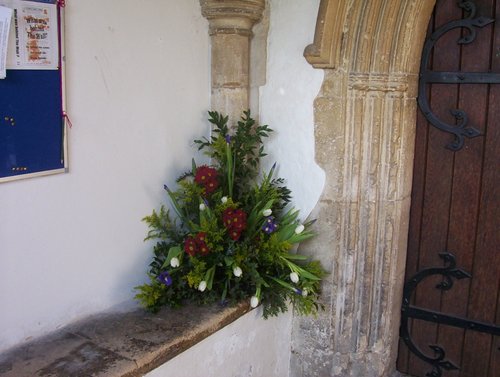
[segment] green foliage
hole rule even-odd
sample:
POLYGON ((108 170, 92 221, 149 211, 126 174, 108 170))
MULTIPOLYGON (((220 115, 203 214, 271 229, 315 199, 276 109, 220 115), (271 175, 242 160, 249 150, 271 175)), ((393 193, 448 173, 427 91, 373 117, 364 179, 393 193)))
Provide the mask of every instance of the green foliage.
POLYGON ((147 236, 144 240, 157 239, 166 240, 168 239, 175 240, 179 239, 178 231, 175 223, 171 221, 169 212, 163 205, 160 207, 160 211, 158 214, 154 209, 152 214, 143 218, 142 221, 146 222, 149 226, 149 230, 147 236))
POLYGON ((235 131, 231 136, 229 127, 227 126, 228 118, 223 116, 216 112, 209 112, 209 121, 213 126, 213 135, 210 140, 206 139, 196 140, 194 142, 199 145, 199 149, 205 151, 220 168, 225 185, 229 184, 228 173, 228 168, 235 172, 233 179, 236 184, 234 190, 233 197, 238 198, 241 194, 246 192, 253 181, 258 176, 260 159, 266 155, 263 144, 263 138, 267 138, 272 131, 267 125, 256 125, 255 120, 250 117, 250 111, 245 111, 240 121, 239 120, 235 131), (231 151, 230 155, 232 157, 228 159, 227 138, 230 138, 231 151), (231 164, 227 163, 231 160, 231 164))
POLYGON ((203 190, 200 186, 193 183, 194 182, 183 179, 178 182, 180 189, 172 193, 172 196, 174 196, 179 204, 182 208, 184 217, 191 221, 196 221, 198 213, 199 202, 199 198, 203 195, 203 190))
POLYGON ((180 220, 179 224, 171 220, 169 212, 164 206, 143 219, 150 226, 146 240, 157 239, 149 272, 150 283, 137 287, 138 292, 136 296, 143 306, 152 311, 156 311, 164 305, 175 307, 186 301, 202 304, 217 302, 235 303, 253 296, 262 304, 264 317, 273 316, 288 310, 290 303, 299 314, 313 314, 323 307, 319 302, 321 278, 325 275, 321 265, 305 256, 291 253, 294 245, 315 235, 310 228, 313 222, 301 224, 296 209, 287 209, 291 195, 282 178, 274 178, 275 166, 258 180, 260 159, 265 156, 263 141, 273 131, 267 126, 259 126, 246 111, 234 129, 228 126, 228 118, 216 112, 209 112, 209 121, 213 126, 212 137, 194 141, 211 158, 212 166, 197 166, 193 159, 191 169, 178 178, 176 191, 165 186, 173 208, 180 220))
POLYGON ((265 299, 262 304, 263 306, 263 317, 266 319, 271 316, 276 316, 280 314, 288 311, 288 301, 291 295, 288 291, 276 285, 275 286, 271 286, 265 299))
POLYGON ((204 278, 206 271, 206 263, 192 256, 191 261, 193 267, 192 268, 187 275, 187 280, 189 287, 194 288, 198 287, 200 283, 204 278))
POLYGON ((135 295, 135 299, 139 301, 142 306, 153 312, 157 312, 161 308, 162 304, 162 297, 166 290, 166 286, 158 282, 154 277, 150 275, 151 283, 142 285, 134 288, 140 292, 135 295))

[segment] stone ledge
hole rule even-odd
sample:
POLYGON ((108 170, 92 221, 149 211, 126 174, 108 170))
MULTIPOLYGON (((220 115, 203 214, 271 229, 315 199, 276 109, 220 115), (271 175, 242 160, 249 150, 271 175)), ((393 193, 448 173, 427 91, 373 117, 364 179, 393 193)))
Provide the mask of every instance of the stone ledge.
POLYGON ((55 333, 18 347, 0 355, 0 377, 23 377, 28 376, 51 377, 83 376, 130 377, 141 376, 158 367, 187 349, 238 318, 250 310, 246 302, 233 307, 212 306, 208 307, 186 306, 179 309, 165 309, 156 314, 148 313, 141 309, 125 313, 117 313, 95 316, 69 326, 55 333))

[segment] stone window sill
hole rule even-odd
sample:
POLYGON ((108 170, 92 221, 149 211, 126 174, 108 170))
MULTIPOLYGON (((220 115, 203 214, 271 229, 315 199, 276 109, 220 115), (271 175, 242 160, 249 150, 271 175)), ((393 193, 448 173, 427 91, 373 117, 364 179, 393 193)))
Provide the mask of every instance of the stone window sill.
POLYGON ((242 303, 236 306, 223 308, 217 306, 207 307, 187 306, 176 310, 166 309, 157 314, 150 314, 141 309, 125 313, 117 313, 95 316, 77 323, 36 341, 27 343, 0 355, 0 376, 5 377, 34 376, 46 377, 89 376, 117 376, 130 377, 141 376, 158 367, 249 311, 248 304, 242 303))

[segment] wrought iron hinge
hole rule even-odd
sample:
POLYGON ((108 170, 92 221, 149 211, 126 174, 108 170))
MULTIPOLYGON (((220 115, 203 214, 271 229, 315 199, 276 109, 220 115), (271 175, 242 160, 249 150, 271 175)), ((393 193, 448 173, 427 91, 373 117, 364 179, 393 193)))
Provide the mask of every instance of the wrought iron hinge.
POLYGON ((429 70, 429 64, 432 50, 438 39, 451 30, 458 28, 466 29, 469 32, 458 40, 457 44, 468 44, 472 42, 476 39, 477 32, 476 28, 481 28, 494 22, 494 19, 483 17, 476 17, 477 8, 473 0, 466 1, 462 0, 457 4, 468 13, 468 17, 463 19, 450 22, 437 29, 425 42, 423 50, 420 71, 418 102, 420 109, 430 124, 441 130, 450 133, 454 135, 454 140, 446 147, 453 151, 458 151, 464 146, 464 137, 472 138, 481 135, 481 132, 475 128, 468 125, 468 118, 466 112, 460 109, 454 109, 450 110, 456 121, 455 125, 449 124, 440 119, 431 109, 425 90, 427 84, 500 84, 500 74, 494 73, 452 72, 438 72, 429 70))
POLYGON ((401 312, 401 319, 400 336, 411 351, 418 357, 432 366, 432 371, 426 374, 429 377, 442 377, 442 369, 449 370, 455 370, 460 368, 446 358, 445 350, 441 347, 437 345, 428 345, 434 352, 434 358, 423 353, 413 341, 409 329, 409 319, 412 318, 465 329, 496 335, 500 335, 500 327, 492 324, 449 315, 443 313, 417 307, 410 305, 410 299, 412 294, 419 283, 430 276, 439 275, 443 276, 443 281, 435 287, 441 290, 448 290, 452 288, 454 283, 453 279, 458 279, 471 278, 470 274, 461 269, 456 267, 456 260, 454 255, 448 252, 443 252, 438 255, 445 261, 445 267, 437 268, 436 267, 424 269, 413 276, 404 286, 403 301, 401 312))

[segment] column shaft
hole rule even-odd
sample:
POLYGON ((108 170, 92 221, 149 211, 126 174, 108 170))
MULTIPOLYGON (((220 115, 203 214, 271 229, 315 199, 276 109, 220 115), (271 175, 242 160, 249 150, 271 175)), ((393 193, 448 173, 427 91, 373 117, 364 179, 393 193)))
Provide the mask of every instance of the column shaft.
POLYGON ((394 369, 398 337, 399 316, 405 260, 405 254, 400 252, 406 248, 413 151, 415 111, 415 77, 411 75, 346 73, 327 70, 322 90, 315 103, 317 124, 318 162, 328 173, 325 189, 313 216, 318 218, 318 238, 303 247, 321 260, 331 273, 324 282, 323 300, 327 310, 317 318, 295 318, 292 351, 292 376, 362 376, 373 377, 388 376, 394 369))
POLYGON ((249 109, 249 77, 250 43, 253 25, 261 19, 265 4, 265 0, 200 0, 202 8, 202 13, 209 21, 211 41, 211 77, 211 108, 230 116, 230 124, 239 119, 243 111, 249 109))

